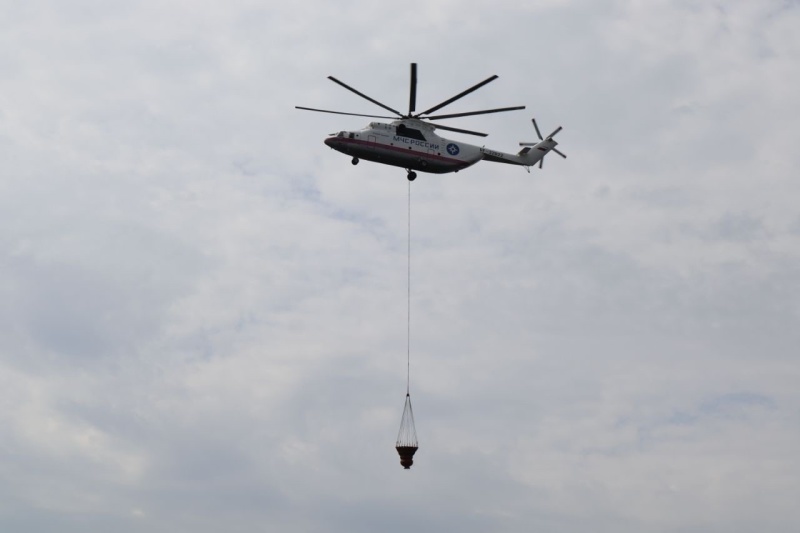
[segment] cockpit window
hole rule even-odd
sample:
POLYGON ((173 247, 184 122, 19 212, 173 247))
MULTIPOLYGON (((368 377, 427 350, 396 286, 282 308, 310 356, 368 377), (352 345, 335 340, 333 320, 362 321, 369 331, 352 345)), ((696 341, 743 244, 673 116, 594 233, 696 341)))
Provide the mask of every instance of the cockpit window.
POLYGON ((396 129, 396 134, 399 136, 405 137, 417 140, 425 141, 426 140, 424 136, 421 131, 416 129, 410 128, 403 124, 399 124, 396 129))
POLYGON ((341 138, 344 137, 344 133, 345 132, 341 131, 337 134, 337 137, 341 138))
POLYGON ((354 139, 355 138, 355 134, 353 133, 349 133, 349 137, 350 139, 354 139))

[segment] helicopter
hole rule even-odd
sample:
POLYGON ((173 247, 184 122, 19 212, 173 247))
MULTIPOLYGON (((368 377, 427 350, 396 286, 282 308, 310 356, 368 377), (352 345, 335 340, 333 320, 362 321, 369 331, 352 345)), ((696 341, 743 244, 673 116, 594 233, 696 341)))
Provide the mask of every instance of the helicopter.
POLYGON ((468 116, 522 110, 526 106, 517 106, 448 114, 430 115, 497 79, 498 75, 493 75, 456 95, 424 111, 416 113, 417 75, 417 64, 411 62, 409 104, 408 113, 404 114, 370 97, 332 76, 327 76, 330 80, 361 97, 396 115, 393 116, 361 114, 297 106, 296 109, 342 115, 384 119, 393 119, 392 123, 372 122, 362 130, 342 131, 330 135, 323 141, 329 147, 352 157, 351 163, 356 166, 361 159, 406 169, 408 181, 413 181, 417 176, 416 171, 439 174, 457 172, 482 160, 499 163, 523 166, 530 172, 530 167, 538 163, 541 169, 544 158, 551 150, 566 159, 565 154, 556 149, 558 143, 552 138, 563 129, 559 127, 546 137, 542 136, 535 119, 531 121, 539 138, 539 142, 520 142, 521 150, 515 155, 441 137, 436 133, 436 129, 483 137, 487 137, 485 133, 425 122, 468 116))

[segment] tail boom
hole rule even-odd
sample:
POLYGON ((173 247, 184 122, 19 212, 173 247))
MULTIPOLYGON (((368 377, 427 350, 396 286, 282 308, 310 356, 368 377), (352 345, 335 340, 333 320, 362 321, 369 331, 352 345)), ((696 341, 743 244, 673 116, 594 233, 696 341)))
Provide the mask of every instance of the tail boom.
POLYGON ((495 162, 525 166, 529 171, 529 167, 538 163, 541 170, 544 158, 551 150, 564 158, 567 156, 555 148, 559 144, 552 138, 563 129, 560 126, 545 138, 541 134, 535 119, 532 119, 532 124, 539 138, 539 142, 520 142, 520 145, 524 147, 518 154, 514 155, 482 148, 481 151, 484 160, 495 162))
POLYGON ((544 157, 548 153, 559 144, 555 141, 549 138, 531 146, 526 146, 517 154, 511 154, 497 151, 485 148, 481 148, 481 152, 484 160, 492 162, 509 164, 530 167, 540 162, 544 157))

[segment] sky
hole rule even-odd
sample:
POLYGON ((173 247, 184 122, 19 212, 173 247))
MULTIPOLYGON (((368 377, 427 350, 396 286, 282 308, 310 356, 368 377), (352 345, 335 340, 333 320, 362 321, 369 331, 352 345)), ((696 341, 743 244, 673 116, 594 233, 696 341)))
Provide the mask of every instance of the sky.
POLYGON ((797 353, 800 339, 800 150, 800 2, 787 0, 671 1, 609 0, 340 2, 37 0, 0 4, 0 530, 35 532, 302 532, 515 531, 794 532, 800 528, 800 366, 797 353), (525 104, 525 111, 455 119, 446 124, 491 133, 485 140, 450 132, 444 136, 515 154, 519 141, 534 141, 533 116, 545 132, 564 126, 557 138, 568 159, 549 154, 541 171, 483 162, 456 174, 421 174, 411 186, 411 344, 407 353, 407 243, 409 185, 404 170, 364 161, 357 166, 321 142, 330 132, 363 128, 370 119, 298 111, 296 105, 370 114, 384 111, 325 79, 330 74, 394 108, 407 105, 409 62, 419 63, 418 110, 431 106, 496 73, 500 78, 447 108, 448 113, 525 104), (403 470, 394 448, 405 396, 408 352, 419 447, 412 470, 403 470))

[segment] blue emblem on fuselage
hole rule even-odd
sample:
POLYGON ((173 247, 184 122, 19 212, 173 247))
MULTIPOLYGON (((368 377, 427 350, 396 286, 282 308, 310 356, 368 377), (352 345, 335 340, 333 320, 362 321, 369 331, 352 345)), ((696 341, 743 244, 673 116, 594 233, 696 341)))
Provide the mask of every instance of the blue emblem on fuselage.
POLYGON ((460 150, 458 146, 454 143, 449 143, 446 147, 447 151, 450 155, 455 156, 459 154, 460 150))

